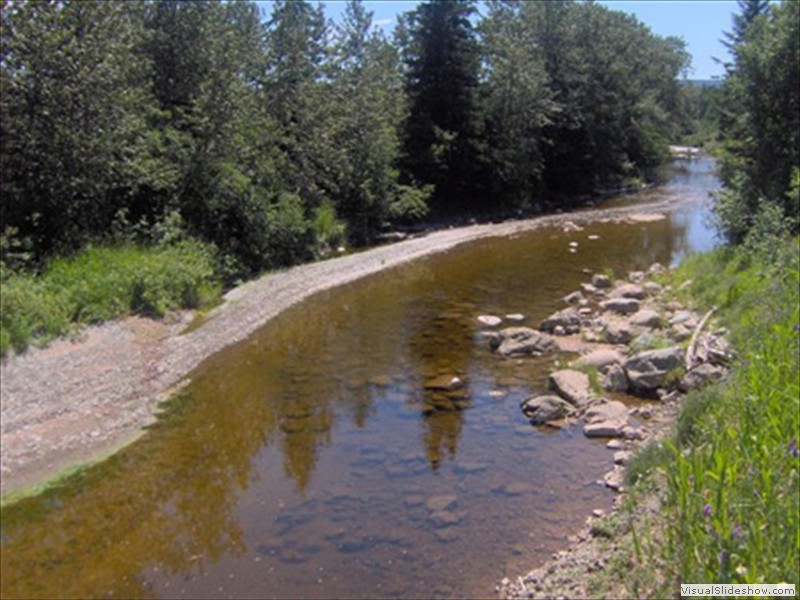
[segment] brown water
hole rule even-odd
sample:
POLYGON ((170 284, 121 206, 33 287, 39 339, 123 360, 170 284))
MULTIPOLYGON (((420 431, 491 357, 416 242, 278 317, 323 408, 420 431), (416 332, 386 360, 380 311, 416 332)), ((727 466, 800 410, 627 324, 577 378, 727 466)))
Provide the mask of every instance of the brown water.
POLYGON ((602 442, 585 439, 578 429, 532 428, 518 409, 519 400, 544 389, 549 368, 570 356, 505 361, 490 353, 478 336, 477 314, 523 313, 530 325, 562 306, 560 298, 587 279, 583 269, 624 271, 645 268, 653 262, 673 263, 690 250, 707 248, 714 242, 702 219, 708 208, 707 191, 717 185, 706 160, 674 172, 665 187, 613 202, 644 202, 674 198, 677 209, 662 221, 629 225, 597 222, 577 234, 549 228, 511 239, 486 239, 316 296, 281 315, 249 339, 207 361, 194 376, 192 385, 166 408, 164 416, 142 440, 55 490, 3 509, 1 539, 2 597, 491 597, 501 576, 519 574, 563 546, 593 508, 609 508, 613 496, 596 481, 613 463, 602 442), (458 375, 468 384, 463 394, 448 397, 425 390, 425 382, 439 375, 458 375), (566 252, 572 240, 581 243, 576 254, 566 252))

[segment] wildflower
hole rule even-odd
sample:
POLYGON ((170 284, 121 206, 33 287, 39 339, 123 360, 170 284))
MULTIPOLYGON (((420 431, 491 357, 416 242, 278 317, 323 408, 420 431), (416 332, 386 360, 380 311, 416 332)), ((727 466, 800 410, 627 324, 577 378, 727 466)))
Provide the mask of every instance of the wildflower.
POLYGON ((734 540, 739 539, 743 539, 744 537, 744 533, 741 527, 742 526, 737 525, 735 526, 734 526, 731 532, 731 538, 734 540))
POLYGON ((800 452, 798 449, 797 442, 795 438, 794 438, 790 441, 788 449, 791 454, 796 459, 799 455, 800 457, 800 452))
POLYGON ((795 332, 800 332, 800 323, 797 323, 793 325, 793 328, 795 332))
POLYGON ((739 565, 735 570, 736 574, 741 577, 747 574, 748 573, 748 569, 743 565, 739 565))
POLYGON ((706 504, 702 509, 702 513, 704 517, 709 517, 711 514, 712 509, 710 504, 706 504))
POLYGON ((725 550, 723 549, 721 550, 720 550, 718 554, 718 558, 720 565, 724 564, 727 558, 727 554, 725 550))

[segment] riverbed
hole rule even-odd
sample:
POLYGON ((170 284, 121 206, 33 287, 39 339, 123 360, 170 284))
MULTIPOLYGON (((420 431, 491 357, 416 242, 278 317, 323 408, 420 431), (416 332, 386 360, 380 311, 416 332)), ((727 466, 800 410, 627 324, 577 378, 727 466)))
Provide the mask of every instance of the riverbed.
POLYGON ((717 185, 708 160, 679 163, 664 186, 608 202, 609 211, 658 205, 664 217, 620 220, 601 210, 574 215, 575 227, 565 227, 565 218, 501 237, 487 237, 323 291, 280 313, 260 329, 205 361, 140 440, 57 488, 2 510, 2 597, 489 597, 500 577, 525 571, 557 550, 593 509, 610 507, 613 494, 596 482, 613 460, 601 441, 585 439, 579 430, 531 427, 519 410, 519 401, 545 389, 547 371, 573 357, 563 354, 537 359, 505 360, 491 353, 481 336, 480 314, 522 314, 522 324, 536 326, 541 318, 564 306, 562 299, 592 272, 613 270, 619 276, 654 263, 674 264, 690 251, 708 249, 715 241, 706 223, 709 191, 717 185), (467 384, 446 406, 429 382, 454 375, 467 384))

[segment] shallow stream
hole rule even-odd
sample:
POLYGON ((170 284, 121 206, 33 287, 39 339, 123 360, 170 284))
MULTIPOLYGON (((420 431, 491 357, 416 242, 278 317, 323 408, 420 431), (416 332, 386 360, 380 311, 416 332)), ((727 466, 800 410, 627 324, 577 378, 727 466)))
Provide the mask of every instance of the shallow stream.
POLYGON ((530 327, 564 305, 561 298, 587 280, 587 272, 614 270, 619 275, 659 262, 673 265, 690 251, 708 249, 715 241, 705 221, 709 207, 708 192, 717 186, 710 160, 677 163, 664 186, 608 202, 614 204, 675 200, 665 220, 628 224, 596 221, 577 233, 549 227, 508 239, 485 239, 317 295, 280 315, 249 339, 208 359, 193 375, 191 385, 165 408, 164 416, 142 439, 108 460, 68 480, 64 486, 4 509, 0 534, 3 597, 123 597, 127 598, 308 597, 492 597, 499 578, 518 575, 563 547, 593 508, 609 509, 614 496, 596 481, 612 466, 612 454, 601 441, 585 439, 579 428, 560 430, 529 425, 519 409, 519 401, 546 388, 547 372, 570 355, 507 361, 492 354, 480 338, 477 315, 521 313, 530 327), (458 376, 467 383, 462 394, 448 405, 424 384, 439 376, 458 376), (579 242, 577 253, 567 252, 572 241, 579 242))

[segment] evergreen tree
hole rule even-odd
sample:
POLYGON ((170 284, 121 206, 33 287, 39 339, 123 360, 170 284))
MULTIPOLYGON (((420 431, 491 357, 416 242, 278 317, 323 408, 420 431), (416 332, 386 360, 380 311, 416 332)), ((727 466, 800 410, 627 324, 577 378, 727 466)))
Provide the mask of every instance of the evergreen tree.
POLYGON ((352 0, 348 3, 343 23, 338 30, 336 47, 335 96, 335 146, 340 150, 337 165, 338 193, 337 206, 339 214, 347 221, 349 237, 353 243, 362 244, 371 241, 390 216, 390 212, 400 193, 396 164, 399 153, 398 129, 406 110, 396 51, 380 34, 372 30, 372 19, 359 0, 352 0))
POLYGON ((473 0, 433 0, 419 5, 408 17, 407 48, 403 52, 407 62, 407 78, 406 85, 410 106, 404 129, 404 152, 403 165, 410 182, 435 186, 434 207, 440 214, 455 212, 469 207, 481 194, 480 184, 476 98, 478 85, 479 49, 471 21, 475 8, 473 0))

